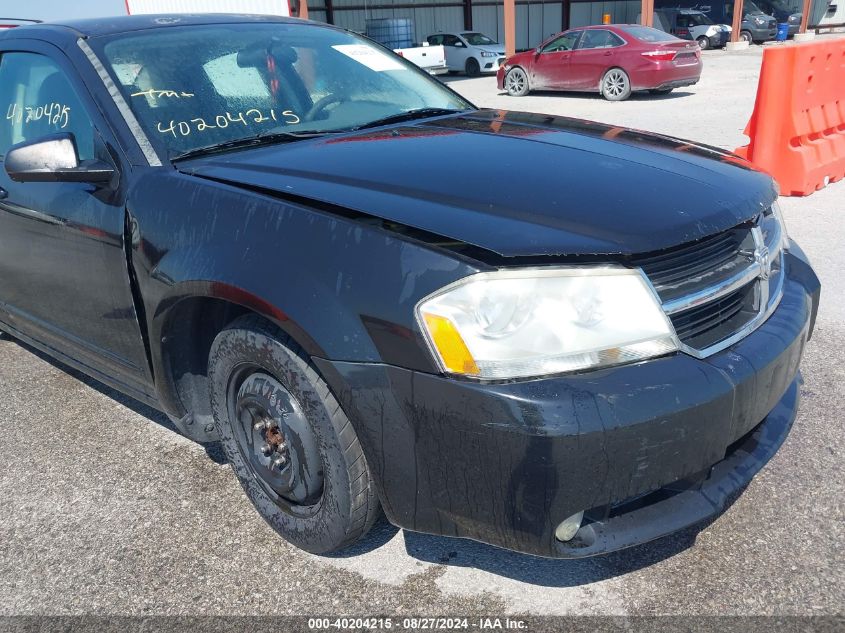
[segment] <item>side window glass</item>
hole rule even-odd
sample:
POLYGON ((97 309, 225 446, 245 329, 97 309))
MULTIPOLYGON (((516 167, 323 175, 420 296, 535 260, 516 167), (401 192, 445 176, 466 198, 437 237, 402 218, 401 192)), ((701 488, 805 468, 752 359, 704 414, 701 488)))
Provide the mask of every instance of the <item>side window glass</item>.
POLYGON ((620 37, 614 33, 610 32, 606 32, 608 33, 608 47, 614 47, 623 46, 626 42, 620 37))
POLYGON ((84 109, 82 103, 65 74, 55 62, 42 55, 31 53, 4 53, 0 59, 0 149, 0 156, 4 156, 10 147, 19 143, 58 133, 71 133, 75 137, 80 160, 94 159, 94 135, 93 124, 84 109))
POLYGON ((604 42, 604 31, 596 30, 588 30, 584 32, 579 45, 579 49, 587 49, 598 48, 602 46, 604 42))
POLYGON ((443 44, 444 40, 444 36, 442 35, 436 35, 434 36, 429 36, 428 39, 429 44, 434 46, 443 44))
POLYGON ((580 34, 580 31, 567 33, 552 41, 544 48, 542 52, 547 53, 551 52, 568 51, 574 48, 580 34))
POLYGON ((623 40, 611 32, 604 30, 588 30, 584 32, 579 45, 579 49, 586 49, 609 48, 615 47, 625 43, 623 40))
POLYGON ((452 47, 456 46, 459 40, 456 36, 452 35, 444 35, 443 40, 443 45, 448 46, 452 46, 452 47))

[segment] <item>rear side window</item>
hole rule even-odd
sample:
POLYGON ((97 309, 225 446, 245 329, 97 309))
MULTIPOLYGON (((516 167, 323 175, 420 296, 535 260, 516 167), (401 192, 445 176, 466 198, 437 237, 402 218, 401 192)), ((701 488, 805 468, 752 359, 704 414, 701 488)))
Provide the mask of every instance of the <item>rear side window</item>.
POLYGON ((661 42, 677 40, 677 38, 663 31, 649 27, 641 26, 626 26, 624 29, 625 32, 642 41, 649 42, 661 42))
POLYGON ((444 35, 432 35, 427 38, 428 43, 433 46, 439 45, 443 45, 444 35))
POLYGON ((65 74, 58 65, 47 57, 32 53, 5 53, 0 58, 0 116, 0 156, 4 156, 13 145, 58 133, 71 133, 75 137, 80 160, 94 159, 94 134, 93 125, 78 96, 65 74))
POLYGON ((578 48, 583 49, 611 48, 623 45, 626 42, 610 31, 598 29, 599 30, 591 29, 583 32, 578 48))

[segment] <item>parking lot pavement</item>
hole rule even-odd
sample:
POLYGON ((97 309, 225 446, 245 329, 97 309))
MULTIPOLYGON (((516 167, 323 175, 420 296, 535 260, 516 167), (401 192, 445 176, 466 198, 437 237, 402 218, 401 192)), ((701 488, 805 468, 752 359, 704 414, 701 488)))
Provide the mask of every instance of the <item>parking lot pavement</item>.
MULTIPOLYGON (((845 458, 845 367, 845 260, 840 249, 845 237, 845 182, 806 198, 783 200, 789 230, 811 256, 824 285, 816 334, 806 349, 802 409, 787 443, 730 508, 714 522, 632 550, 582 561, 555 561, 518 555, 468 541, 413 534, 382 524, 354 549, 334 558, 307 555, 287 545, 257 516, 215 446, 206 449, 177 435, 161 415, 59 365, 12 341, 0 339, 0 445, 5 463, 0 473, 0 614, 70 613, 131 614, 422 614, 426 613, 643 614, 842 614, 845 591, 845 458)), ((659 131, 728 147, 742 143, 741 131, 753 104, 759 51, 741 54, 708 53, 702 84, 667 98, 635 98, 625 103, 608 103, 595 96, 507 98, 490 93, 492 79, 452 80, 452 85, 482 105, 562 113, 659 131)))
POLYGON ((701 79, 697 85, 677 89, 665 96, 657 96, 646 93, 634 93, 629 100, 622 102, 608 102, 597 93, 533 93, 525 97, 512 97, 497 90, 495 76, 489 75, 471 79, 461 75, 442 77, 444 82, 479 107, 519 110, 582 118, 663 133, 732 149, 747 142, 742 132, 753 109, 763 47, 754 46, 745 51, 728 53, 723 50, 702 51, 703 69, 701 79))

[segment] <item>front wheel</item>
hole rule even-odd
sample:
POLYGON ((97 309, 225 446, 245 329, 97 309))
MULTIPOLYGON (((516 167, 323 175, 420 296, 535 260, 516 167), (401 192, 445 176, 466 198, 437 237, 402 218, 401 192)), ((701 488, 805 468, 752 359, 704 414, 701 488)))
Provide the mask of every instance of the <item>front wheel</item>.
POLYGON ((704 36, 700 36, 697 40, 698 43, 701 50, 706 50, 710 47, 710 43, 708 38, 704 36))
POLYGON ((465 70, 466 74, 470 77, 476 77, 480 75, 481 71, 479 62, 475 58, 471 58, 466 61, 465 70))
POLYGON ((509 95, 519 97, 527 95, 530 89, 527 75, 523 69, 518 67, 516 67, 509 70, 505 77, 505 88, 509 95))
POLYGON ((748 31, 742 31, 740 35, 740 39, 743 41, 748 42, 749 44, 753 43, 753 38, 752 34, 748 31))
POLYGON ((605 73, 601 83, 601 93, 604 98, 610 101, 621 101, 627 99, 630 95, 632 91, 629 77, 625 71, 619 68, 612 68, 605 73))
POLYGON ((224 450, 238 479, 261 516, 284 538, 302 549, 319 555, 349 546, 369 530, 378 514, 379 506, 369 467, 358 438, 350 422, 303 350, 286 335, 257 317, 247 316, 237 320, 216 336, 209 357, 209 381, 213 414, 224 450))

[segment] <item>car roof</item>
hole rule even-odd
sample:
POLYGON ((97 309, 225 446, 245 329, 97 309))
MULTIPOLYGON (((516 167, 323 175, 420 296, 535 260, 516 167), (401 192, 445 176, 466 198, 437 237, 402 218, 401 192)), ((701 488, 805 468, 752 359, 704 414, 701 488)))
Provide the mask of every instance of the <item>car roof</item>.
POLYGON ((575 27, 569 30, 571 31, 578 30, 594 30, 598 29, 615 31, 613 30, 620 30, 627 26, 642 26, 640 25, 618 24, 601 24, 599 25, 591 25, 580 27, 575 27))
POLYGON ((316 25, 321 23, 280 16, 262 15, 212 14, 152 14, 146 15, 116 16, 90 19, 82 19, 48 22, 9 29, 7 35, 18 37, 30 37, 52 33, 65 35, 72 34, 77 37, 90 38, 114 35, 145 30, 182 26, 248 23, 308 23, 316 25))

